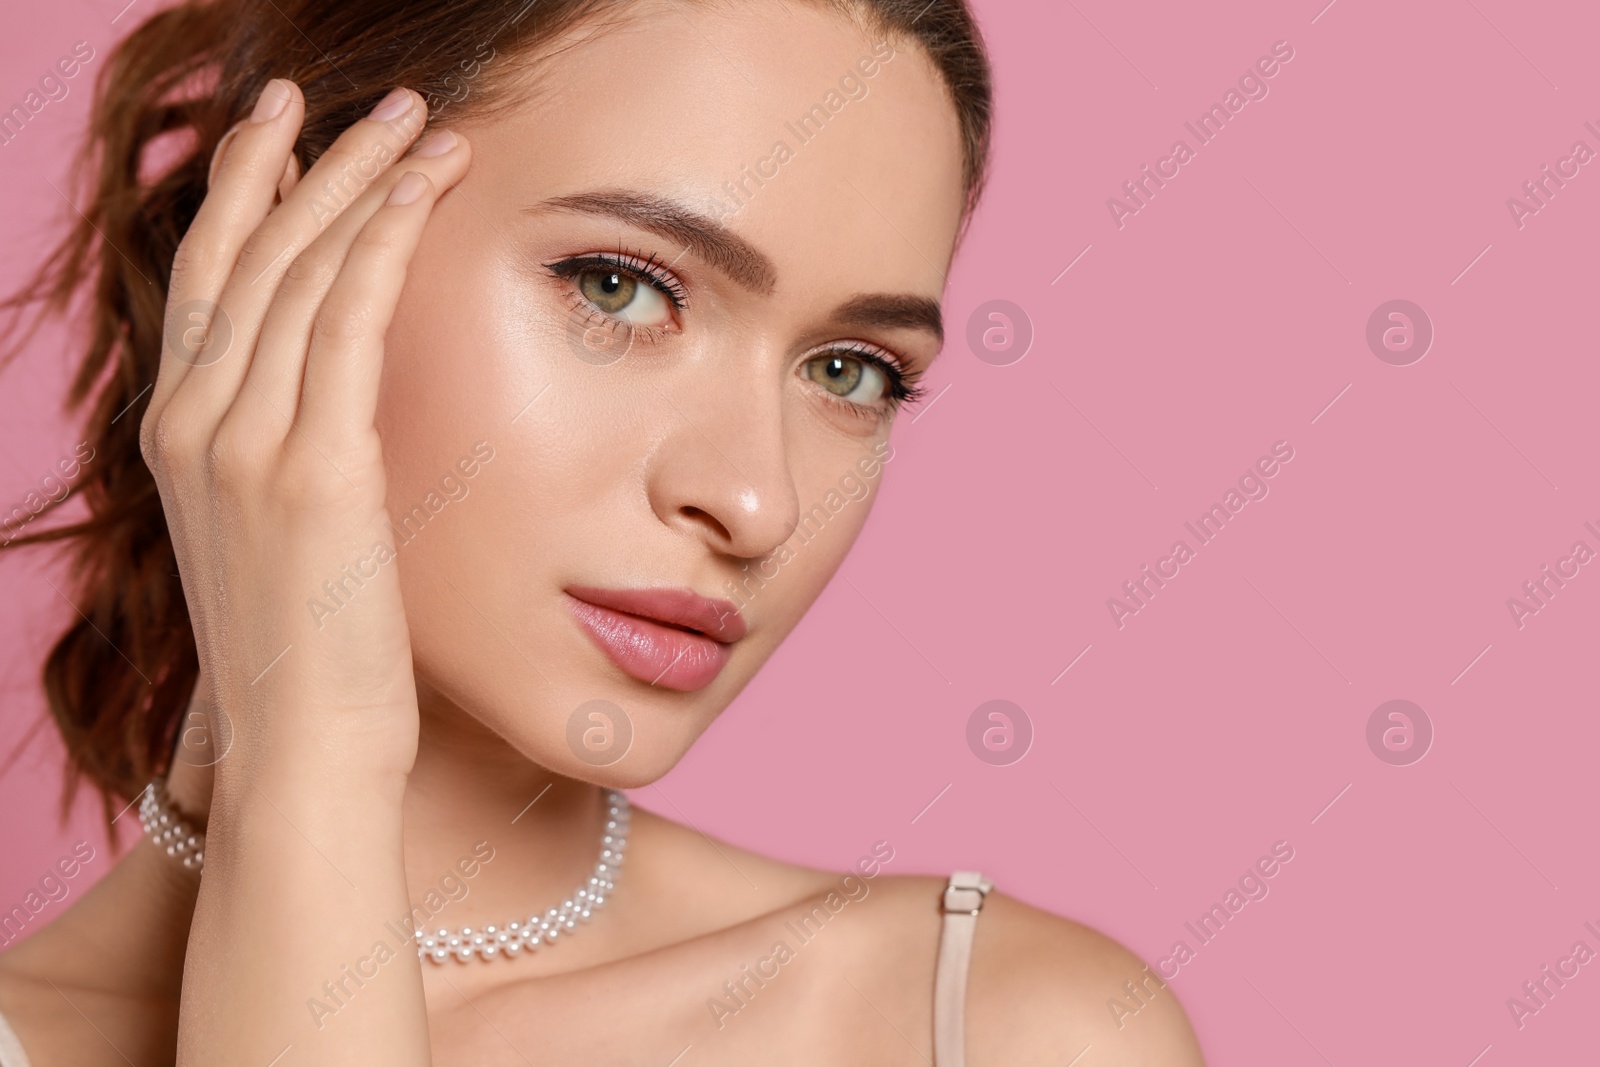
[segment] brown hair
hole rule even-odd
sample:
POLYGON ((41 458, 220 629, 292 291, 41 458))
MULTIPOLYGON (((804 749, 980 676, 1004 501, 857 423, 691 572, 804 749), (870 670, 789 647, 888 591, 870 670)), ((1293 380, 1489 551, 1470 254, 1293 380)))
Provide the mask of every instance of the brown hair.
MULTIPOLYGON (((16 514, 0 516, 0 547, 57 542, 72 550, 76 617, 49 654, 42 673, 49 706, 69 752, 63 811, 85 777, 99 790, 108 819, 114 798, 131 798, 169 762, 177 728, 198 676, 197 651, 161 502, 138 445, 142 403, 157 374, 168 280, 175 250, 202 203, 213 149, 229 127, 247 114, 268 79, 287 76, 301 86, 307 112, 296 150, 303 174, 339 134, 396 85, 410 86, 428 99, 433 120, 485 113, 513 102, 501 88, 511 65, 496 58, 532 52, 586 19, 628 15, 621 0, 432 0, 397 4, 364 0, 187 0, 151 16, 116 47, 97 77, 89 135, 75 159, 72 189, 81 216, 27 284, 0 305, 14 316, 30 305, 61 315, 81 300, 88 342, 67 397, 69 411, 89 407, 83 435, 91 453, 72 492, 87 504, 88 518, 18 536, 16 514)), ((820 0, 881 33, 917 44, 943 78, 962 132, 968 217, 982 187, 990 137, 991 87, 986 52, 965 0, 820 0)), ((10 351, 14 356, 35 332, 30 328, 10 351)), ((21 524, 55 508, 52 500, 21 524)))

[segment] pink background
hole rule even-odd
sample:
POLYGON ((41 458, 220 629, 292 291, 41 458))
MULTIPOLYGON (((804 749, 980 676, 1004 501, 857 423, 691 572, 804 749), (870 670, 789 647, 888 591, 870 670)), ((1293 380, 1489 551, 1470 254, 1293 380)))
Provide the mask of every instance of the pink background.
MULTIPOLYGON (((1505 602, 1581 538, 1600 551, 1600 480, 1595 455, 1594 239, 1600 204, 1600 164, 1590 164, 1519 230, 1505 202, 1600 123, 1599 15, 1591 5, 1460 2, 1208 5, 984 2, 978 5, 998 66, 999 114, 994 183, 950 282, 950 343, 933 376, 934 405, 900 424, 881 502, 858 547, 799 630, 681 766, 639 802, 741 844, 841 870, 879 838, 894 844, 893 872, 980 868, 1011 894, 1100 928, 1156 961, 1258 857, 1286 839, 1295 858, 1173 979, 1212 1063, 1542 1065, 1593 1052, 1600 964, 1589 965, 1519 1031, 1505 1001, 1600 923, 1600 856, 1594 842, 1599 565, 1590 564, 1519 630, 1505 602), (1296 452, 1255 501, 1119 631, 1105 604, 1280 439, 1296 452), (1176 139, 1279 39, 1296 53, 1254 101, 1119 230, 1105 202, 1176 139), (1364 339, 1369 314, 1395 297, 1417 302, 1437 330, 1430 352, 1408 367, 1380 362, 1364 339), (1018 703, 1036 730, 1031 751, 1009 767, 981 763, 965 742, 968 716, 997 697, 1018 703), (1422 706, 1436 733, 1426 758, 1405 767, 1379 761, 1365 739, 1373 709, 1397 697, 1422 706), (1020 305, 1036 332, 1025 358, 1003 367, 978 360, 963 336, 975 307, 995 298, 1020 305)), ((58 745, 46 734, 0 780, 0 903, 12 903, 81 835, 98 841, 90 805, 55 827, 58 745)), ((5 283, 32 261, 43 221, 59 216, 63 149, 85 119, 86 76, 1 151, 5 283)), ((47 339, 0 379, 0 496, 8 509, 78 441, 42 402, 65 382, 60 350, 47 339)), ((41 716, 36 663, 70 610, 45 581, 36 555, 0 562, 4 753, 41 716)), ((123 0, 69 0, 16 13, 0 41, 0 102, 10 104, 81 37, 100 53, 148 7, 111 22, 123 0)))

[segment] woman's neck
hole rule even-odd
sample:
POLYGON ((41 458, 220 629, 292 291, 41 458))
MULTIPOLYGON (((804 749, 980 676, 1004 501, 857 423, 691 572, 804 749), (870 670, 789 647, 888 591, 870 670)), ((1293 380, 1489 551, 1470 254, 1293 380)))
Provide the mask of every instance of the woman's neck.
POLYGON ((418 755, 406 790, 404 834, 407 881, 418 925, 431 930, 521 921, 560 903, 588 878, 598 857, 605 816, 600 787, 556 774, 526 759, 502 739, 451 705, 423 700, 418 755))

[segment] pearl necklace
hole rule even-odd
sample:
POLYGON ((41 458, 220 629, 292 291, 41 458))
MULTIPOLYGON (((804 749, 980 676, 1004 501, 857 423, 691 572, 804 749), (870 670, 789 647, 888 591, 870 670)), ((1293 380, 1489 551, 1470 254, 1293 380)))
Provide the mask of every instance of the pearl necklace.
MULTIPOLYGON (((563 933, 572 934, 580 921, 586 923, 612 892, 624 857, 631 820, 631 803, 622 792, 606 790, 607 812, 599 858, 589 878, 559 906, 502 927, 492 924, 479 930, 467 925, 453 931, 441 927, 433 935, 419 936, 418 956, 440 965, 452 957, 465 964, 475 956, 486 963, 500 956, 510 958, 558 943, 563 933)), ((193 829, 172 809, 166 797, 165 778, 157 778, 148 783, 140 800, 140 822, 150 839, 185 866, 203 874, 204 832, 193 829)))
POLYGON ((192 828, 174 812, 167 801, 165 779, 158 777, 147 784, 141 798, 139 816, 144 831, 158 847, 164 846, 167 854, 180 859, 185 867, 203 873, 203 857, 205 834, 192 828))
POLYGON ((629 799, 620 792, 607 790, 607 814, 599 859, 590 877, 557 907, 550 908, 543 915, 533 914, 526 922, 512 921, 503 928, 492 924, 481 929, 465 926, 453 931, 440 927, 433 935, 420 937, 418 956, 440 965, 452 957, 463 964, 475 957, 490 963, 498 956, 514 958, 526 950, 529 954, 544 946, 553 946, 566 934, 574 933, 579 922, 588 922, 594 910, 602 906, 613 889, 624 857, 631 816, 629 799))

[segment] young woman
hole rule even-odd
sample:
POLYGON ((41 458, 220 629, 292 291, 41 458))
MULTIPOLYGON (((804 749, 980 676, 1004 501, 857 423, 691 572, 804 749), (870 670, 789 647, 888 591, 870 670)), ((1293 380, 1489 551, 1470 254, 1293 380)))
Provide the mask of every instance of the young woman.
POLYGON ((946 879, 881 875, 887 842, 844 875, 768 860, 628 806, 621 793, 667 773, 794 627, 851 547, 871 504, 816 514, 841 480, 876 488, 892 420, 940 349, 944 275, 982 183, 991 109, 985 52, 962 0, 634 0, 213 1, 164 10, 135 31, 109 63, 94 118, 98 186, 77 230, 24 298, 88 299, 93 331, 76 394, 93 400, 83 491, 91 518, 54 535, 77 544, 79 618, 45 668, 50 699, 74 762, 116 809, 136 801, 150 835, 59 919, 0 956, 0 1063, 14 1064, 919 1064, 1199 1064, 1197 1045, 1176 998, 1135 956, 1098 933, 1015 902, 970 871, 946 879), (1136 1017, 1106 1009, 1138 989, 1136 1017))

